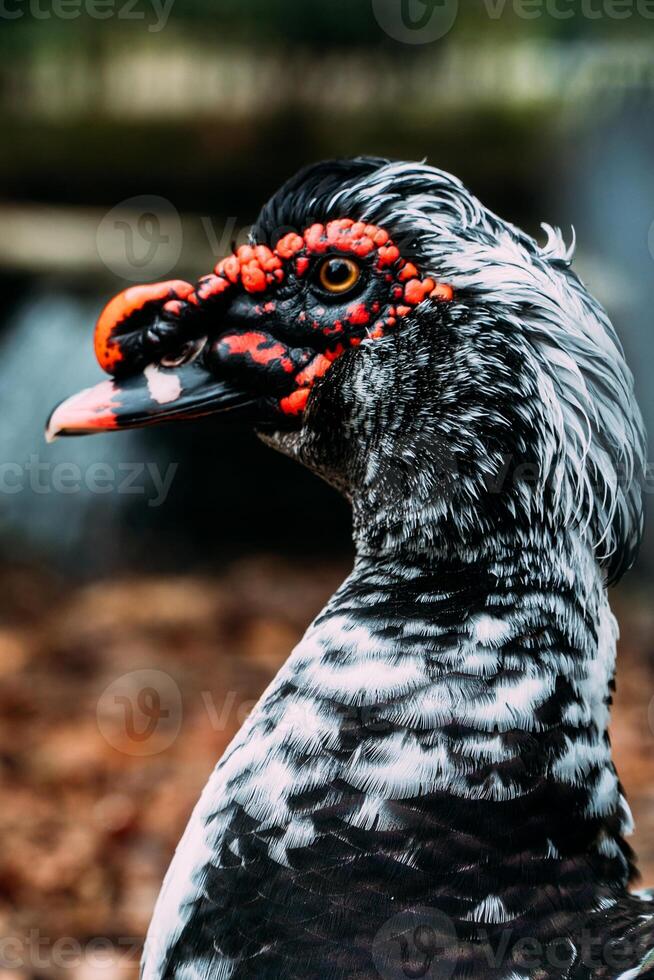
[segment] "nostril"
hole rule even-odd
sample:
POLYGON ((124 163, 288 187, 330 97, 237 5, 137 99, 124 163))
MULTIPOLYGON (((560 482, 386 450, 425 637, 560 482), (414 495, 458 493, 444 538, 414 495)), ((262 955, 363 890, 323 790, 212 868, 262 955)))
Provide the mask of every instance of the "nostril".
POLYGON ((188 363, 196 359, 201 354, 206 344, 207 336, 186 342, 176 351, 170 352, 161 357, 160 362, 160 366, 170 368, 175 368, 188 363))

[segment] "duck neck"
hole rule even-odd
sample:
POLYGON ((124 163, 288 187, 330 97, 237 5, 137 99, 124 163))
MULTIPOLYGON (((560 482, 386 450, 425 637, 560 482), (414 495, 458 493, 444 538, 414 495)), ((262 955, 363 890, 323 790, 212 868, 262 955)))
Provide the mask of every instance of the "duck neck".
MULTIPOLYGON (((611 759, 607 729, 617 633, 599 568, 584 544, 570 536, 558 541, 542 529, 520 539, 516 534, 481 541, 456 558, 445 549, 372 553, 367 541, 359 550, 355 568, 314 626, 322 639, 327 696, 366 715, 372 727, 366 737, 378 743, 369 751, 358 743, 358 768, 353 765, 347 779, 372 796, 409 803, 446 842, 442 856, 453 901, 452 883, 465 909, 485 880, 505 888, 494 913, 509 916, 529 903, 528 893, 565 876, 556 896, 577 908, 593 906, 626 885, 631 871, 630 850, 623 840, 631 819, 611 759)), ((434 859, 433 839, 413 844, 434 859)))

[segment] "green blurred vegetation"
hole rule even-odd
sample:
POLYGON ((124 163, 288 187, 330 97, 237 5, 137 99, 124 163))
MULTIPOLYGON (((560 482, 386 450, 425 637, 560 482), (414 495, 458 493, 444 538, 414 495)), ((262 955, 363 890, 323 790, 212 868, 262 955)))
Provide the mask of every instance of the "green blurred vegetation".
MULTIPOLYGON (((383 46, 398 48, 397 43, 380 32, 371 3, 366 0, 245 0, 172 0, 168 28, 186 36, 225 43, 306 45, 317 49, 350 47, 383 46)), ((644 0, 558 0, 474 0, 459 0, 454 34, 457 40, 485 36, 494 43, 526 38, 560 39, 567 42, 582 37, 615 41, 631 37, 642 37, 644 29, 654 30, 654 21, 641 16, 639 5, 644 0)), ((128 5, 124 0, 117 0, 112 8, 125 16, 90 16, 84 0, 69 8, 66 17, 48 16, 53 0, 34 0, 38 16, 29 16, 29 0, 7 0, 6 8, 13 14, 0 34, 0 47, 5 57, 17 58, 42 45, 76 48, 93 40, 101 44, 112 38, 124 44, 134 31, 144 30, 151 9, 149 0, 136 0, 128 5), (19 9, 25 16, 14 16, 19 9)))

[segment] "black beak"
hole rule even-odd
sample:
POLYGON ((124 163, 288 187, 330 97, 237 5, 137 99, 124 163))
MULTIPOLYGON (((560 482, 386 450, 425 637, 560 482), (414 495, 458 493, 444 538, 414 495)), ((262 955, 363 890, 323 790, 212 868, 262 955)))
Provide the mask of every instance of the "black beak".
POLYGON ((53 410, 46 427, 46 439, 51 442, 58 437, 147 426, 181 418, 195 418, 226 411, 245 419, 255 404, 255 399, 227 382, 218 380, 197 360, 178 367, 163 367, 153 364, 148 366, 142 374, 119 380, 106 380, 65 400, 53 410))

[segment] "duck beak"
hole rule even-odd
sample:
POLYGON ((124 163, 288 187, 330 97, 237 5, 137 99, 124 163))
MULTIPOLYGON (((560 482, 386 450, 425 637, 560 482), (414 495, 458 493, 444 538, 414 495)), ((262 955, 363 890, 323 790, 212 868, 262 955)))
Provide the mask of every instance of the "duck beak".
POLYGON ((218 380, 196 360, 180 367, 166 368, 152 364, 141 374, 123 379, 105 380, 68 398, 57 406, 51 414, 46 427, 46 440, 50 442, 61 436, 78 435, 155 425, 161 422, 186 418, 197 418, 215 413, 228 412, 241 418, 246 417, 254 401, 253 397, 224 381, 218 380))

